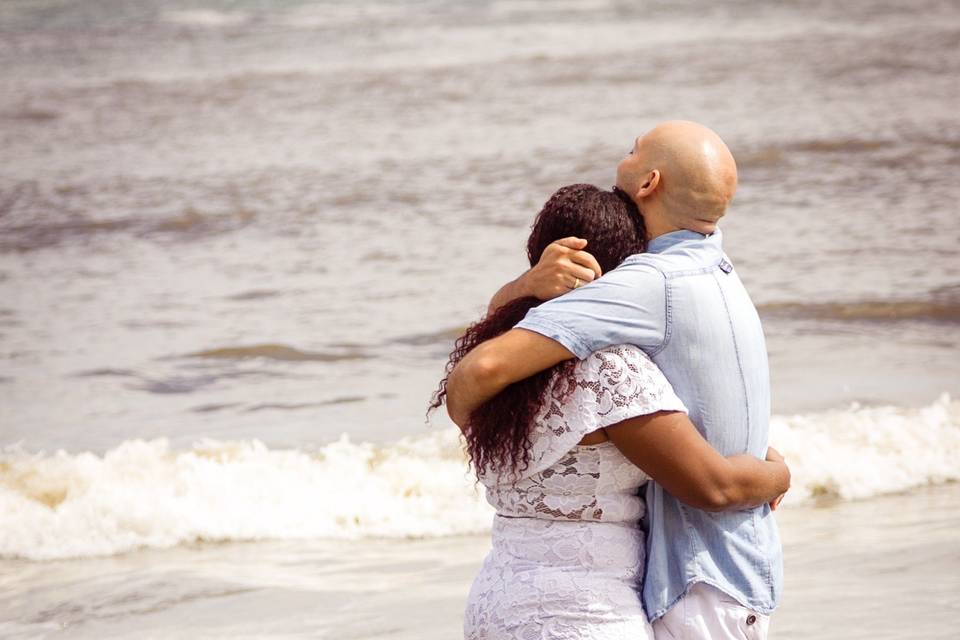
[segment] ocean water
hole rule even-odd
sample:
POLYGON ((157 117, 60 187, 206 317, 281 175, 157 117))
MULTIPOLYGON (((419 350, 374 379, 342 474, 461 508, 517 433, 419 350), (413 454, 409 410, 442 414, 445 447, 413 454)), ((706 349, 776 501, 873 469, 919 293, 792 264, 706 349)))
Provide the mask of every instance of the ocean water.
MULTIPOLYGON (((317 449, 270 449, 260 441, 203 441, 186 450, 172 449, 169 439, 129 440, 99 456, 92 452, 44 454, 8 451, 3 461, 0 506, 5 517, 0 533, 0 557, 51 560, 111 555, 145 547, 166 548, 199 541, 393 538, 397 540, 488 532, 493 512, 465 465, 457 429, 449 429, 380 446, 350 441, 347 436, 317 449)), ((960 404, 944 395, 938 402, 918 410, 866 407, 776 418, 772 425, 771 443, 783 453, 791 466, 792 486, 784 501, 785 507, 808 506, 894 493, 931 484, 960 481, 960 404)))
MULTIPOLYGON (((481 533, 490 515, 463 462, 455 430, 443 415, 423 418, 453 340, 501 284, 522 272, 528 224, 555 188, 576 181, 611 186, 616 164, 640 133, 664 118, 694 118, 718 130, 739 160, 740 189, 723 226, 727 250, 761 311, 769 345, 774 391, 773 444, 786 453, 795 477, 786 505, 808 511, 960 479, 960 180, 960 6, 953 1, 624 2, 613 0, 262 2, 251 0, 10 0, 0 4, 0 558, 24 578, 3 585, 16 593, 53 594, 75 562, 108 563, 138 549, 170 550, 226 542, 362 544, 481 533)), ((13 615, 25 637, 87 620, 58 606, 35 618, 13 615)), ((143 584, 174 608, 178 591, 143 584)))
MULTIPOLYGON (((460 637, 462 611, 473 578, 491 544, 487 534, 422 538, 401 543, 394 539, 331 540, 327 539, 221 543, 201 542, 99 558, 38 562, 11 559, 0 573, 0 637, 11 638, 64 637, 97 640, 117 638, 303 638, 443 640, 460 637)), ((960 514, 954 507, 960 497, 960 484, 923 488, 910 494, 839 503, 829 507, 796 507, 777 512, 784 539, 786 582, 783 601, 772 621, 770 637, 785 640, 816 638, 835 640, 902 640, 906 638, 955 639, 960 576, 956 535, 960 514)))

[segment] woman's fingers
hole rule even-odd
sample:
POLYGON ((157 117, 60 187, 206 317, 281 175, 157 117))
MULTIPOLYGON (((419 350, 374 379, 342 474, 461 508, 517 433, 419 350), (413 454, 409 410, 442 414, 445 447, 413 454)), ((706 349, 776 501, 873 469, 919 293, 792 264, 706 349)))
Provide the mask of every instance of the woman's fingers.
MULTIPOLYGON (((779 451, 772 447, 768 447, 766 458, 766 461, 783 464, 785 465, 785 459, 779 451)), ((785 492, 769 503, 769 504, 772 511, 776 511, 787 492, 785 492)), ((789 481, 787 485, 789 488, 789 481)))
POLYGON ((594 276, 598 278, 602 275, 602 270, 599 264, 592 254, 582 250, 578 250, 570 253, 568 257, 571 262, 589 270, 594 273, 594 276))
POLYGON ((587 246, 588 240, 571 236, 554 241, 554 244, 557 244, 568 249, 576 250, 580 250, 587 246))
POLYGON ((533 295, 542 300, 546 300, 556 297, 593 281, 603 273, 594 256, 581 249, 587 245, 587 240, 574 237, 568 237, 552 242, 544 251, 536 265, 524 275, 526 287, 533 295))
POLYGON ((771 511, 775 511, 777 510, 786 494, 784 493, 779 496, 773 500, 770 504, 771 511))
MULTIPOLYGON (((568 274, 572 283, 573 282, 578 279, 580 285, 586 284, 593 281, 596 277, 594 272, 590 269, 586 268, 572 262, 568 267, 568 274)), ((576 288, 575 286, 571 285, 571 288, 576 288)))

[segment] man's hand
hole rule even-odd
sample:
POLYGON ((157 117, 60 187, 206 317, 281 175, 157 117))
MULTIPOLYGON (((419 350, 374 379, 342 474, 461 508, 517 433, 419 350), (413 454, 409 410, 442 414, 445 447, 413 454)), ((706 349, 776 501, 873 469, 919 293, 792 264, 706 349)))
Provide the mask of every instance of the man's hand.
MULTIPOLYGON (((766 460, 770 462, 777 462, 785 464, 785 459, 777 450, 772 447, 768 447, 768 450, 766 460)), ((786 494, 785 492, 769 503, 769 504, 772 511, 776 511, 786 494)))
POLYGON ((488 313, 491 313, 508 302, 521 297, 533 296, 543 301, 557 297, 577 287, 590 282, 602 275, 602 271, 596 259, 589 253, 583 250, 587 244, 587 240, 574 237, 568 237, 556 241, 547 246, 536 265, 522 275, 499 290, 490 303, 488 313))

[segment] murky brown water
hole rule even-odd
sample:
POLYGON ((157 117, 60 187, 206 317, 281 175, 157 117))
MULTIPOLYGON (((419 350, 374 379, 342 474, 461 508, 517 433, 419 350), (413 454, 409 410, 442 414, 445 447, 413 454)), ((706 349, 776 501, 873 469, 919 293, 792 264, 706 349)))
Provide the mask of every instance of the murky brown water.
MULTIPOLYGON (((526 1, 325 2, 229 0, 7 0, 0 9, 0 445, 21 444, 0 460, 0 556, 68 558, 201 539, 225 540, 377 532, 437 535, 470 529, 484 514, 466 496, 451 432, 376 449, 333 442, 339 435, 387 443, 424 432, 423 412, 456 332, 479 314, 498 285, 522 271, 526 226, 554 188, 572 181, 611 185, 615 166, 635 136, 664 118, 695 118, 719 130, 738 158, 742 186, 724 226, 727 249, 764 315, 771 355, 776 433, 788 450, 807 491, 855 497, 956 477, 956 406, 938 394, 960 395, 960 180, 960 6, 951 1, 704 2, 526 1)), ((403 594, 387 580, 373 600, 394 616, 384 623, 360 605, 393 542, 254 543, 255 562, 229 544, 45 563, 8 559, 0 570, 0 636, 127 637, 131 634, 288 637, 338 623, 337 637, 419 637, 438 614, 438 634, 454 628, 478 546, 451 538, 396 544, 403 594)), ((946 502, 896 498, 785 515, 789 584, 777 634, 783 637, 950 637, 949 571, 958 557, 944 537, 946 502)))
POLYGON ((723 133, 739 159, 742 188, 725 225, 727 246, 767 319, 778 411, 812 410, 854 401, 926 405, 941 391, 960 391, 960 269, 958 216, 960 12, 952 2, 892 3, 662 3, 648 10, 622 2, 287 3, 269 8, 254 2, 6 2, 0 10, 0 149, 0 321, 2 440, 32 447, 105 450, 128 438, 166 435, 183 445, 200 436, 259 437, 278 445, 326 442, 344 432, 379 441, 422 431, 422 410, 457 328, 474 318, 500 283, 520 272, 525 228, 554 187, 576 180, 610 185, 614 166, 635 135, 663 118, 701 119, 723 133))

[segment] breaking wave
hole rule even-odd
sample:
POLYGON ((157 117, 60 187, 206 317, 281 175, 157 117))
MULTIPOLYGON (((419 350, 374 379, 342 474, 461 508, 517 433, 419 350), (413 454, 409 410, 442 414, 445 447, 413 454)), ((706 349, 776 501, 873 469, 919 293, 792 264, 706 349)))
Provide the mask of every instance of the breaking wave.
MULTIPOLYGON (((312 538, 414 537, 443 536, 487 531, 492 513, 466 467, 457 430, 450 428, 383 446, 351 442, 347 436, 316 450, 269 448, 257 440, 233 441, 202 440, 187 450, 172 450, 167 439, 126 441, 103 454, 58 452, 49 455, 7 446, 0 458, 0 556, 42 560, 114 554, 142 547, 168 547, 188 542, 312 538)), ((839 410, 773 418, 770 442, 784 453, 793 471, 793 486, 786 503, 798 504, 824 499, 860 499, 928 484, 960 480, 960 405, 945 394, 933 404, 917 409, 853 406, 839 410)))

